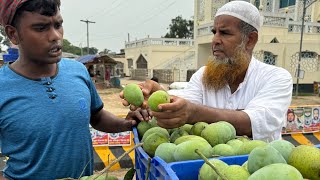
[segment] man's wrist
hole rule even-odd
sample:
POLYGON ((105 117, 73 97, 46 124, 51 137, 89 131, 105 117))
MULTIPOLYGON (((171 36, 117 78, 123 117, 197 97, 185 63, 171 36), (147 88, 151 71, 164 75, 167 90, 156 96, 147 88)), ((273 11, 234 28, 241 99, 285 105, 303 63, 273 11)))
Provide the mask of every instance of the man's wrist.
POLYGON ((123 128, 122 132, 127 131, 132 131, 133 126, 131 120, 125 120, 123 121, 124 125, 121 127, 123 127, 122 130, 123 128))
POLYGON ((188 106, 188 111, 187 111, 189 114, 188 118, 186 123, 190 124, 194 124, 195 123, 194 120, 195 122, 195 117, 197 117, 198 107, 197 105, 190 102, 188 104, 189 108, 188 106))

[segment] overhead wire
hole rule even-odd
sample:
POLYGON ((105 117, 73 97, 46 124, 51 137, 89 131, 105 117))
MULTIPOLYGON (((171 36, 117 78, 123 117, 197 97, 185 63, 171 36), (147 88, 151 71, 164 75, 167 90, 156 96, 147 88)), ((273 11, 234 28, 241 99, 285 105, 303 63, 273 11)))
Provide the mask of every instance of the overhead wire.
MULTIPOLYGON (((154 10, 159 9, 159 6, 161 6, 165 4, 169 1, 171 0, 166 0, 164 1, 163 1, 154 6, 152 7, 154 8, 150 9, 151 10, 147 12, 153 13, 147 18, 147 19, 140 23, 136 23, 134 26, 134 27, 138 27, 139 25, 143 24, 148 21, 152 19, 154 17, 158 15, 159 15, 159 13, 154 11, 154 10)), ((102 40, 111 39, 122 37, 123 37, 124 34, 122 33, 116 33, 118 34, 110 35, 102 37, 98 35, 94 36, 95 37, 100 37, 98 38, 94 38, 90 40, 94 41, 98 41, 102 40), (116 35, 118 36, 115 36, 116 35)), ((176 2, 174 2, 172 3, 167 6, 166 6, 159 10, 162 11, 165 9, 166 9, 174 4, 176 2)), ((127 4, 129 4, 128 2, 127 4)), ((130 25, 129 26, 130 28, 130 25)), ((132 28, 132 25, 131 26, 132 28)))
MULTIPOLYGON (((141 20, 143 21, 138 22, 134 22, 134 24, 130 24, 127 26, 131 29, 135 29, 153 19, 153 18, 162 14, 161 12, 162 12, 169 8, 175 4, 177 0, 174 1, 171 0, 165 0, 161 2, 156 4, 153 8, 149 8, 149 9, 146 14, 149 14, 145 16, 142 17, 148 17, 141 20), (168 4, 168 1, 172 1, 172 2, 168 4), (163 5, 167 4, 168 5, 164 6, 163 5), (161 7, 162 6, 162 8, 158 8, 161 7)), ((90 16, 88 17, 91 18, 98 16, 100 18, 106 17, 118 12, 118 7, 123 4, 124 1, 118 0, 119 1, 115 0, 111 2, 110 8, 101 9, 98 13, 97 13, 90 16), (113 7, 111 6, 116 5, 113 7), (118 2, 117 4, 115 3, 118 2)), ((90 41, 94 42, 104 40, 118 38, 126 36, 126 33, 120 32, 119 33, 108 35, 105 33, 97 35, 96 33, 92 35, 90 35, 90 41), (107 35, 108 36, 103 36, 103 35, 107 35)), ((75 41, 79 43, 83 43, 86 36, 86 32, 81 39, 80 41, 75 41)), ((129 3, 124 3, 126 4, 125 6, 129 5, 129 3)), ((99 23, 96 24, 99 25, 99 23)))

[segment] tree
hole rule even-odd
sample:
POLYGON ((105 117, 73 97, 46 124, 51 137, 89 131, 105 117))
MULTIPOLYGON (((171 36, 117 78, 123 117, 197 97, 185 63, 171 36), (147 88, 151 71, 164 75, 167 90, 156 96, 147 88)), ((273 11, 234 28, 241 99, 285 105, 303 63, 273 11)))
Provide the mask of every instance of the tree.
MULTIPOLYGON (((98 53, 98 49, 94 47, 90 47, 89 50, 89 54, 97 54, 98 53)), ((86 51, 85 52, 88 50, 86 49, 85 48, 86 51)))
POLYGON ((98 53, 101 55, 106 55, 112 52, 110 51, 112 50, 110 50, 106 48, 102 51, 98 53))
MULTIPOLYGON (((84 46, 81 51, 81 48, 73 45, 66 39, 63 39, 63 51, 66 52, 78 55, 84 55, 88 54, 87 52, 87 48, 85 47, 84 46)), ((91 54, 97 54, 98 50, 97 48, 93 47, 89 48, 90 55, 91 54)))
POLYGON ((177 16, 177 17, 171 20, 171 24, 169 26, 169 31, 165 36, 165 38, 189 38, 193 39, 193 33, 194 21, 192 20, 187 20, 182 18, 182 16, 177 16))
POLYGON ((10 41, 5 34, 3 26, 0 26, 0 52, 2 52, 2 51, 3 46, 5 46, 9 47, 10 45, 10 41))
POLYGON ((71 44, 67 39, 63 39, 63 51, 66 52, 78 55, 81 55, 81 48, 78 47, 71 44))

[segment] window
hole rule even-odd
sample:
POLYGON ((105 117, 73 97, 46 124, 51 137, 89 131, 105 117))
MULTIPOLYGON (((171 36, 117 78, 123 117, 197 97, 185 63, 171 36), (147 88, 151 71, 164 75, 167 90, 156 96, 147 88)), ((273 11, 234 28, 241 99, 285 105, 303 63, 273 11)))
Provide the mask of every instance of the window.
POLYGON ((275 38, 274 37, 270 43, 279 43, 279 42, 276 37, 275 38))
POLYGON ((280 8, 284 8, 290 6, 295 5, 296 1, 297 0, 280 0, 280 8))
POLYGON ((136 62, 137 68, 140 69, 147 69, 148 65, 148 63, 146 59, 140 54, 140 55, 137 61, 136 62))
POLYGON ((254 5, 259 9, 260 4, 260 0, 255 0, 255 1, 254 5))
POLYGON ((276 64, 276 57, 273 53, 266 51, 265 50, 264 55, 263 62, 267 64, 274 65, 276 64))
POLYGON ((131 59, 127 59, 128 63, 128 68, 130 68, 128 69, 133 68, 133 59, 129 58, 131 59))
POLYGON ((316 58, 316 53, 312 52, 304 51, 305 52, 301 52, 301 57, 306 59, 309 58, 316 58))

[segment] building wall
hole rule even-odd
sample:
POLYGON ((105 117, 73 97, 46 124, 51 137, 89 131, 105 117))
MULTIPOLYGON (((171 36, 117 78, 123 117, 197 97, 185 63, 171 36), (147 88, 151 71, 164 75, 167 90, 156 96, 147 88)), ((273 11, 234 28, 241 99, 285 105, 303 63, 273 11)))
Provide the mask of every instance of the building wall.
POLYGON ((133 69, 138 68, 136 63, 138 59, 141 55, 145 58, 148 63, 148 69, 160 69, 164 68, 167 64, 176 59, 183 59, 190 51, 194 52, 194 44, 193 40, 183 39, 156 38, 148 38, 144 39, 126 43, 125 54, 125 59, 126 63, 125 66, 125 70, 126 74, 130 74, 130 69, 128 66, 128 59, 133 59, 133 69))

